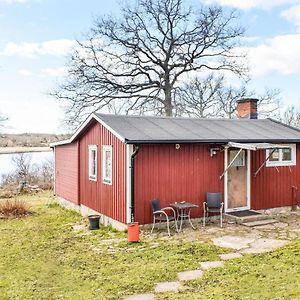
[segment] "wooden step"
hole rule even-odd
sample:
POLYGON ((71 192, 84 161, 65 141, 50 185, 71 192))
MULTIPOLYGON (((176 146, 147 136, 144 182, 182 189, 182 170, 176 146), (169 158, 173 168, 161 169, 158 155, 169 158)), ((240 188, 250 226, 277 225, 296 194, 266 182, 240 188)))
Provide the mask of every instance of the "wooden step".
POLYGON ((248 227, 254 227, 267 225, 277 223, 278 221, 274 219, 272 219, 268 218, 270 219, 265 219, 253 221, 250 221, 242 223, 240 224, 248 227))

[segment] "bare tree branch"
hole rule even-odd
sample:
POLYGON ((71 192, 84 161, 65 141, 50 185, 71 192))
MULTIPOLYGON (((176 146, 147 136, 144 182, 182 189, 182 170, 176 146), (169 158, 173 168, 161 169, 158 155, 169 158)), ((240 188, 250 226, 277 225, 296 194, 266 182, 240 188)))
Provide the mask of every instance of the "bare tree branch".
POLYGON ((296 108, 296 106, 292 105, 287 107, 283 114, 283 119, 282 117, 281 121, 291 126, 297 127, 300 128, 300 107, 296 108))
POLYGON ((122 8, 122 16, 118 19, 111 16, 98 18, 85 41, 78 41, 78 46, 70 60, 68 76, 58 89, 52 93, 56 97, 68 103, 68 121, 72 123, 80 122, 89 112, 105 108, 113 112, 125 111, 127 113, 144 113, 148 112, 170 116, 177 114, 180 103, 177 92, 187 73, 207 70, 216 71, 227 70, 241 76, 247 72, 247 68, 242 63, 243 54, 236 54, 235 51, 244 30, 235 24, 236 15, 234 11, 226 15, 220 7, 206 7, 197 11, 190 7, 186 7, 183 0, 137 0, 135 6, 127 6, 122 8))
POLYGON ((212 74, 211 74, 204 78, 196 77, 182 87, 180 93, 181 101, 180 110, 180 114, 196 117, 215 117, 236 118, 236 101, 246 97, 257 97, 259 101, 258 100, 259 117, 268 117, 270 116, 278 118, 280 105, 280 90, 266 89, 264 93, 258 96, 254 91, 249 91, 244 84, 237 88, 227 84, 223 76, 216 77, 212 74))

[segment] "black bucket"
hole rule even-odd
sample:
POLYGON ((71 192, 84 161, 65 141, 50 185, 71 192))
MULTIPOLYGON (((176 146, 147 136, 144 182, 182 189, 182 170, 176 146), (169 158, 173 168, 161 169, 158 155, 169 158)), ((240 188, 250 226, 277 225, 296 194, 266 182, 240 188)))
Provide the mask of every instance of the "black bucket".
POLYGON ((99 215, 92 215, 88 216, 90 226, 89 227, 90 230, 94 230, 99 229, 99 225, 100 217, 99 215))

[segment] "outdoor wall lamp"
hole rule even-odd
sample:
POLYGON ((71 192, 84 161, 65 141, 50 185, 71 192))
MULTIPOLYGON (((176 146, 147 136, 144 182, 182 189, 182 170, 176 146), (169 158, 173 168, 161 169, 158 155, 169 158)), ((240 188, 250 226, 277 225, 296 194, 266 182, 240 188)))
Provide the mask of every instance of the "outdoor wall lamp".
POLYGON ((180 149, 180 144, 175 144, 175 149, 178 150, 180 149))
POLYGON ((217 154, 217 151, 220 151, 220 148, 211 148, 209 149, 210 153, 211 158, 212 157, 217 154))

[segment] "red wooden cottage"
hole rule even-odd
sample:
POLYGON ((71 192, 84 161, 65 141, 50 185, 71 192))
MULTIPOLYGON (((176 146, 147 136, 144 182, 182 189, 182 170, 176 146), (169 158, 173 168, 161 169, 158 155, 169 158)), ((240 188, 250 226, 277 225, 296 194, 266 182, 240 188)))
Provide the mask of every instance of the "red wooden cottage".
POLYGON ((143 224, 152 223, 152 214, 149 201, 153 198, 159 198, 163 206, 168 206, 171 202, 188 201, 199 205, 199 209, 193 210, 193 217, 202 216, 202 206, 206 192, 222 192, 225 204, 225 211, 252 209, 256 210, 296 205, 300 200, 295 192, 300 186, 300 131, 271 119, 257 119, 256 99, 245 99, 239 101, 237 109, 239 119, 202 119, 92 114, 73 135, 69 140, 53 144, 55 155, 55 193, 63 203, 73 207, 85 214, 98 212, 102 217, 102 222, 122 229, 133 220, 143 224))

